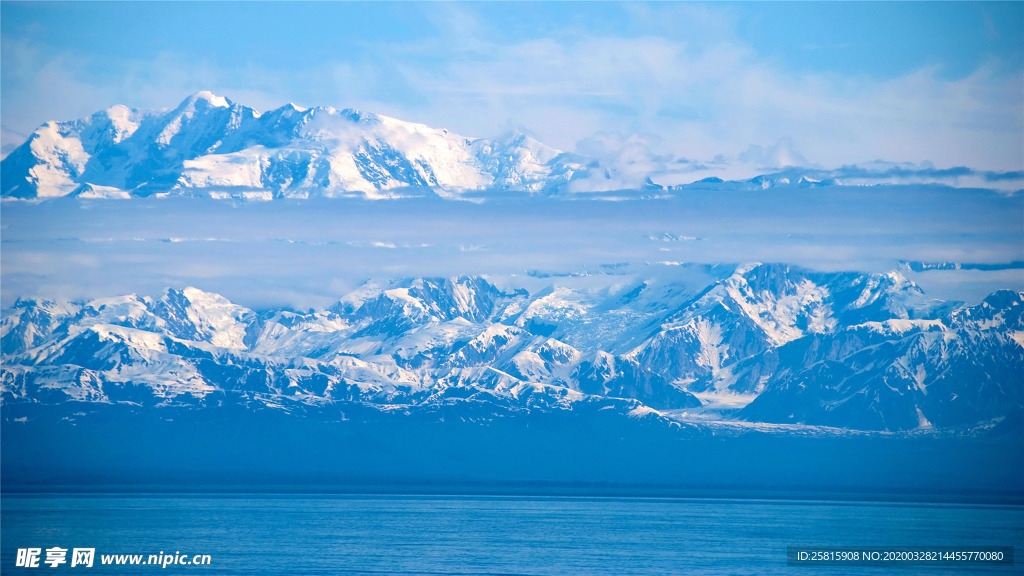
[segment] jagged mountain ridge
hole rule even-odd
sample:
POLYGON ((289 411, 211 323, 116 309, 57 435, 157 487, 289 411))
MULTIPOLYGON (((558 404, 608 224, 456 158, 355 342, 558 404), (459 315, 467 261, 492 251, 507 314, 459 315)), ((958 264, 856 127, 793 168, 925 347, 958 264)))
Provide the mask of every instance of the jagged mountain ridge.
POLYGON ((511 189, 529 192, 552 191, 569 182, 575 173, 585 169, 589 160, 547 147, 528 136, 514 131, 494 139, 468 138, 444 130, 352 109, 339 110, 329 107, 301 108, 291 104, 263 113, 206 91, 193 94, 171 111, 143 111, 118 105, 80 120, 44 124, 2 161, 2 197, 37 198, 68 196, 121 198, 159 194, 197 194, 210 196, 263 198, 354 195, 373 198, 386 197, 404 188, 428 189, 445 196, 483 189, 511 189))
POLYGON ((871 430, 965 426, 1000 418, 1023 406, 1024 294, 998 292, 978 306, 964 307, 928 300, 917 286, 897 274, 815 273, 783 265, 742 266, 697 293, 668 281, 648 280, 625 286, 585 290, 556 285, 534 293, 501 289, 484 278, 417 279, 364 287, 329 309, 304 313, 285 310, 253 311, 197 289, 169 290, 159 299, 131 296, 74 304, 22 301, 4 313, 2 325, 4 404, 127 403, 144 406, 209 406, 235 402, 270 410, 357 403, 380 410, 434 409, 438 406, 474 406, 474 416, 571 409, 581 402, 605 406, 625 416, 652 416, 695 408, 713 395, 756 397, 738 416, 756 422, 801 423, 871 430))
POLYGON ((777 422, 796 421, 844 426, 872 421, 871 428, 902 429, 960 425, 978 413, 1018 410, 1024 405, 1024 318, 1024 293, 999 290, 976 306, 953 310, 932 319, 896 319, 866 322, 792 342, 776 350, 778 369, 765 381, 765 391, 742 411, 745 418, 777 422))
MULTIPOLYGON (((623 169, 614 162, 558 151, 515 129, 493 138, 464 137, 449 131, 368 112, 324 106, 301 108, 291 103, 265 113, 206 91, 199 91, 169 110, 141 110, 118 104, 78 120, 45 122, 0 162, 0 198, 43 199, 68 196, 87 198, 128 198, 142 196, 187 196, 263 200, 278 198, 334 197, 387 198, 433 194, 452 199, 474 192, 505 192, 554 195, 569 191, 617 193, 625 185, 613 176, 623 169)), ((796 166, 742 180, 726 181, 714 176, 686 184, 664 185, 651 181, 659 174, 638 174, 628 189, 658 195, 711 188, 719 191, 842 186, 842 181, 860 185, 930 182, 958 186, 957 176, 975 176, 983 187, 1019 180, 1019 173, 977 171, 962 167, 943 170, 881 162, 866 166, 847 166, 834 170, 796 166)))

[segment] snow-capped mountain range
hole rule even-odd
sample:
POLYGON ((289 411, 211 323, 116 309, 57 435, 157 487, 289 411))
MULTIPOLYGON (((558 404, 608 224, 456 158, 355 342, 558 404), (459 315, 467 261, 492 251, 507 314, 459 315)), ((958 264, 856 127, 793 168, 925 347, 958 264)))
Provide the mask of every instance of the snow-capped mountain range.
POLYGON ((336 196, 387 197, 402 189, 430 190, 444 197, 482 189, 509 189, 528 192, 555 191, 587 167, 588 160, 547 147, 525 134, 511 132, 494 139, 468 138, 444 130, 352 109, 339 110, 329 107, 301 108, 291 104, 264 113, 205 91, 192 95, 171 111, 143 111, 118 105, 76 121, 45 123, 2 162, 2 195, 6 197, 43 198, 73 195, 87 198, 162 195, 194 195, 241 198, 336 196))
MULTIPOLYGON (((667 193, 693 188, 721 190, 852 185, 941 183, 1020 191, 1021 172, 990 172, 961 167, 938 169, 927 163, 921 166, 880 162, 828 170, 820 167, 761 167, 767 171, 747 180, 725 181, 713 175, 687 184, 659 185, 651 180, 665 175, 636 173, 637 167, 556 150, 517 130, 492 138, 470 138, 441 129, 363 111, 319 106, 305 109, 291 104, 264 113, 204 90, 191 95, 171 110, 142 110, 116 105, 79 120, 46 122, 0 162, 0 198, 43 199, 59 197, 110 198, 185 196, 257 200, 278 198, 353 197, 377 199, 432 194, 448 198, 505 192, 554 195, 570 192, 617 192, 623 187, 667 193)), ((698 162, 689 167, 697 174, 712 169, 698 162)), ((677 181, 680 175, 669 171, 668 181, 677 181)))
POLYGON ((707 268, 718 280, 699 291, 665 278, 624 283, 616 276, 583 289, 555 280, 545 289, 529 292, 480 277, 424 278, 365 285, 326 310, 302 312, 279 309, 256 312, 197 288, 170 289, 158 299, 133 295, 76 303, 23 300, 4 312, 2 326, 2 398, 7 419, 25 418, 41 409, 88 411, 90 406, 130 406, 147 410, 235 405, 296 413, 312 408, 344 413, 356 406, 384 412, 441 411, 483 420, 515 414, 599 407, 627 418, 653 418, 672 424, 715 418, 736 422, 818 425, 859 430, 949 429, 986 425, 1024 410, 1024 293, 1001 291, 973 307, 931 300, 901 274, 819 273, 783 265, 757 264, 728 270, 707 268))

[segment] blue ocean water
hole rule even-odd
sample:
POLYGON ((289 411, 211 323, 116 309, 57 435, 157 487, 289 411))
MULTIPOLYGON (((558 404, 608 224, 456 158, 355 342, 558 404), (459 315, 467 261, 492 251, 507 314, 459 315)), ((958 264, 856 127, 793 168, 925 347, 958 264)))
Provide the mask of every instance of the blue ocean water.
POLYGON ((68 494, 4 495, 0 504, 0 574, 80 573, 85 574, 284 575, 603 575, 614 576, 684 574, 900 574, 1022 573, 1024 549, 1024 506, 996 505, 706 498, 544 497, 365 495, 185 494, 68 494), (905 546, 928 545, 1014 546, 1018 557, 1014 566, 968 568, 786 567, 786 546, 905 546), (101 566, 103 554, 211 555, 208 566, 101 566), (93 568, 44 565, 47 548, 96 548, 93 568), (16 568, 17 548, 43 548, 39 568, 16 568))

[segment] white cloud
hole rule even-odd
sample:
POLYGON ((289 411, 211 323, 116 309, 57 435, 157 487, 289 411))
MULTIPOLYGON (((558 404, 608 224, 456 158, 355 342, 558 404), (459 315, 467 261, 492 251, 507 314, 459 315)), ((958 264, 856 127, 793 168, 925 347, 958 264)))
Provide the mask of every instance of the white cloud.
POLYGON ((632 33, 619 35, 583 29, 546 30, 543 36, 508 39, 464 5, 433 5, 426 11, 443 32, 439 37, 375 46, 325 62, 303 62, 290 69, 272 69, 248 62, 229 69, 167 53, 147 62, 125 57, 116 83, 86 76, 92 64, 84 54, 51 54, 24 38, 4 38, 4 76, 18 79, 19 91, 4 90, 4 146, 9 146, 10 134, 28 132, 46 119, 73 119, 118 102, 139 107, 168 107, 197 89, 209 89, 262 110, 290 102, 360 108, 449 129, 472 137, 497 135, 508 125, 525 125, 546 144, 569 151, 600 133, 622 134, 623 150, 601 155, 628 163, 617 170, 624 184, 643 163, 637 154, 658 158, 651 166, 693 174, 695 164, 722 167, 724 173, 802 162, 828 167, 880 159, 994 170, 1024 169, 1024 79, 985 65, 966 78, 948 79, 936 68, 923 68, 894 80, 792 72, 781 62, 760 57, 735 34, 735 9, 688 5, 630 6, 632 33), (666 156, 691 160, 681 171, 666 156), (628 137, 633 134, 645 142, 646 152, 628 137))
POLYGON ((666 171, 666 163, 672 160, 671 156, 659 155, 652 151, 661 148, 659 140, 655 135, 645 137, 635 134, 630 135, 606 132, 600 132, 577 143, 575 148, 578 153, 596 160, 597 164, 590 169, 586 175, 571 182, 569 188, 570 192, 590 192, 634 189, 642 187, 651 175, 666 171))
POLYGON ((802 166, 807 164, 806 160, 796 149, 792 138, 780 138, 774 145, 766 148, 759 145, 752 145, 738 156, 738 160, 743 163, 755 165, 760 171, 774 170, 785 167, 802 166))
POLYGON ((931 161, 940 166, 966 165, 980 169, 1013 170, 1024 168, 1024 88, 1020 79, 985 66, 964 79, 945 79, 939 69, 927 68, 893 79, 788 72, 779 63, 758 58, 749 48, 731 39, 701 47, 660 37, 645 36, 626 38, 576 34, 497 45, 481 39, 471 58, 457 59, 437 69, 403 69, 409 82, 430 99, 418 112, 441 123, 488 134, 510 120, 531 126, 543 140, 563 150, 599 131, 658 135, 664 147, 660 152, 706 161, 718 155, 739 160, 766 145, 777 154, 776 166, 800 162, 831 166, 882 159, 917 162, 931 161), (779 143, 796 142, 804 153, 778 147, 779 143))
MULTIPOLYGON (((136 199, 129 202, 53 202, 36 205, 9 203, 4 206, 4 260, 1 298, 6 306, 19 296, 95 297, 134 292, 158 294, 166 287, 194 286, 224 294, 234 301, 253 307, 284 304, 322 307, 369 277, 442 276, 465 274, 522 274, 529 270, 558 273, 601 272, 624 262, 626 269, 646 276, 658 262, 736 263, 750 261, 785 262, 823 270, 887 271, 898 266, 901 260, 1003 264, 1021 259, 1023 196, 972 190, 948 190, 926 187, 893 188, 874 186, 756 190, 689 190, 658 200, 624 201, 541 199, 531 202, 489 202, 474 204, 427 199, 372 203, 312 199, 299 203, 256 203, 236 205, 221 201, 194 199, 136 199)), ((1024 286, 1024 273, 1020 269, 994 276, 997 285, 975 277, 971 290, 1024 286)), ((951 295, 957 286, 953 282, 942 289, 951 295)))

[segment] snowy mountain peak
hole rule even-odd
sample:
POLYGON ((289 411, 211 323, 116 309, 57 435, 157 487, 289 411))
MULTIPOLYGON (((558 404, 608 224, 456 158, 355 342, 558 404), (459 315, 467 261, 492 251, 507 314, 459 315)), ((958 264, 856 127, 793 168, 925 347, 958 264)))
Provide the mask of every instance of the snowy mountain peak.
POLYGON ((341 110, 324 106, 304 108, 291 104, 263 113, 207 91, 199 91, 169 111, 143 111, 117 105, 82 120, 46 123, 2 161, 0 194, 11 197, 40 198, 76 195, 115 197, 170 195, 251 198, 330 196, 393 197, 408 189, 429 190, 445 197, 457 197, 472 190, 513 189, 534 193, 559 190, 589 163, 546 146, 521 133, 510 133, 493 140, 465 137, 446 130, 350 108, 341 110))
POLYGON ((230 349, 245 349, 246 324, 256 316, 252 311, 232 303, 218 294, 206 292, 192 287, 188 287, 181 290, 168 289, 162 299, 154 305, 155 312, 169 323, 181 337, 191 340, 205 340, 217 346, 230 349))
POLYGON ((211 91, 201 90, 190 96, 184 101, 183 105, 188 105, 194 108, 201 103, 210 106, 220 108, 225 108, 231 106, 231 102, 227 98, 214 95, 211 91))

